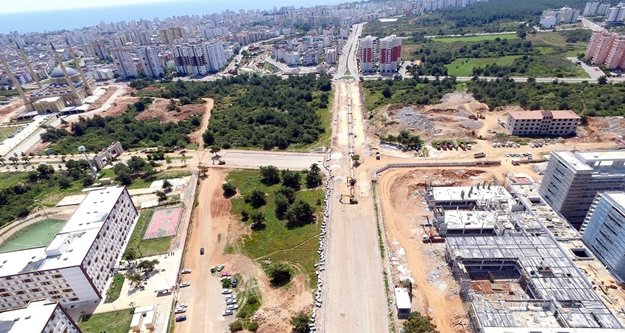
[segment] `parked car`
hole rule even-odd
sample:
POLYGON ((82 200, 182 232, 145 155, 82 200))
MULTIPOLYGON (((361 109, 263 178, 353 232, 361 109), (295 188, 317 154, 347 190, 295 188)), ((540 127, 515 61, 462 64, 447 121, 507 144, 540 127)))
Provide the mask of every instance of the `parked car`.
POLYGON ((236 304, 229 304, 231 305, 227 305, 227 309, 231 310, 235 310, 238 309, 238 305, 236 304))
POLYGON ((186 287, 190 286, 190 282, 181 282, 179 286, 180 286, 180 288, 186 287))
POLYGON ((236 288, 238 284, 238 279, 235 277, 231 279, 231 286, 232 288, 236 288))
POLYGON ((231 289, 225 288, 223 288, 221 293, 225 295, 227 294, 231 294, 232 293, 231 289))
POLYGON ((223 316, 229 316, 233 314, 233 311, 228 309, 226 309, 225 311, 224 309, 223 316))
POLYGON ((216 272, 217 272, 217 266, 213 266, 213 268, 212 266, 210 270, 211 274, 212 274, 216 272))
POLYGON ((175 310, 175 314, 178 314, 186 312, 186 307, 177 307, 175 310))
POLYGON ((185 315, 180 316, 176 317, 175 321, 178 322, 186 321, 186 319, 187 319, 185 315))
POLYGON ((206 250, 202 247, 200 250, 200 255, 204 255, 205 251, 206 250))
POLYGON ((224 269, 225 266, 223 265, 218 265, 217 267, 217 271, 220 272, 224 269))
POLYGON ((188 268, 184 268, 181 272, 181 274, 187 274, 192 272, 192 270, 188 268))

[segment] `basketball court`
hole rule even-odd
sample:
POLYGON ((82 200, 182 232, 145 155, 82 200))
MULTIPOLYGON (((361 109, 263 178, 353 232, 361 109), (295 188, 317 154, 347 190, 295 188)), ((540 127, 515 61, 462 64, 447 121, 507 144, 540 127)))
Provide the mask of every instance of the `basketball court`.
POLYGON ((182 215, 182 207, 171 207, 169 208, 161 209, 154 212, 146 231, 143 239, 151 239, 172 236, 176 235, 177 231, 182 215))

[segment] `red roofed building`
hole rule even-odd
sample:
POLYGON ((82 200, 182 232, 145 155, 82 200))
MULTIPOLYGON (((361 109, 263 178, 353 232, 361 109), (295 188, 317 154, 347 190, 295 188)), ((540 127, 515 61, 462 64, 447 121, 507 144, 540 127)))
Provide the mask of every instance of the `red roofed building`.
POLYGON ((557 111, 513 111, 509 113, 506 127, 509 134, 519 136, 530 135, 563 136, 572 135, 576 133, 576 129, 581 120, 580 116, 570 110, 561 110, 557 111))

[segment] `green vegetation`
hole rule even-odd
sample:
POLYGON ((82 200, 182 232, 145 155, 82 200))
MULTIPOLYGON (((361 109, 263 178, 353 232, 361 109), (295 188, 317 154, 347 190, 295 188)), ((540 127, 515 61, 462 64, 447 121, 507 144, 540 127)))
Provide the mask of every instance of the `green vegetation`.
POLYGON ((432 322, 432 317, 422 315, 420 312, 412 312, 409 316, 407 320, 404 321, 403 325, 403 329, 405 333, 436 333, 440 332, 435 328, 437 327, 432 322))
POLYGON ((19 128, 20 127, 10 126, 8 127, 0 127, 0 141, 2 141, 8 138, 16 133, 19 128))
POLYGON ((301 313, 291 319, 291 323, 293 327, 292 333, 306 333, 310 332, 310 328, 309 325, 310 321, 310 317, 304 313, 301 313))
POLYGON ((124 310, 95 314, 89 316, 78 323, 79 328, 85 333, 99 333, 103 332, 112 333, 126 333, 129 331, 134 309, 126 309, 124 310))
MULTIPOLYGON (((25 217, 35 208, 40 205, 53 206, 63 197, 70 194, 80 193, 85 183, 92 183, 93 181, 88 171, 88 165, 86 161, 78 162, 71 160, 66 162, 67 170, 57 171, 50 165, 43 164, 28 172, 15 174, 3 173, 0 185, 0 226, 19 218, 25 217)), ((29 164, 29 157, 21 156, 25 164, 29 164)), ((14 156, 14 165, 17 165, 18 157, 14 156)))
POLYGON ((455 91, 455 78, 446 78, 442 80, 431 81, 426 78, 412 78, 414 79, 363 81, 363 87, 365 94, 365 106, 368 112, 372 112, 383 105, 392 104, 424 105, 437 103, 444 94, 455 91), (381 92, 387 88, 391 91, 391 97, 385 98, 381 92))
POLYGON ((49 150, 53 153, 63 154, 76 153, 78 146, 85 146, 89 152, 97 152, 108 146, 113 142, 120 141, 125 149, 148 147, 159 147, 174 148, 185 147, 190 141, 187 135, 197 128, 200 124, 200 117, 194 116, 186 120, 175 123, 161 123, 158 119, 139 120, 135 118, 138 114, 135 105, 130 105, 126 113, 121 116, 111 117, 102 117, 97 115, 89 119, 80 118, 79 122, 71 124, 71 132, 61 129, 50 128, 41 135, 42 141, 51 143, 49 150))
POLYGON ((492 82, 481 80, 471 82, 469 90, 475 98, 487 104, 492 108, 507 105, 519 105, 524 108, 535 110, 542 109, 551 110, 570 109, 583 116, 625 116, 625 84, 607 84, 601 85, 585 83, 574 84, 556 83, 543 84, 529 83, 517 83, 510 79, 500 79, 492 82))
POLYGON ((166 98, 185 98, 191 101, 196 101, 205 96, 215 98, 215 104, 208 130, 203 134, 204 143, 208 146, 217 145, 226 149, 233 147, 253 147, 267 149, 308 149, 323 144, 329 144, 330 136, 329 129, 331 116, 329 110, 331 99, 331 81, 329 75, 316 78, 314 74, 302 76, 294 76, 284 79, 274 76, 241 75, 212 82, 187 82, 179 81, 159 86, 158 90, 153 89, 139 92, 141 96, 156 96, 166 98))
POLYGON ((1 87, 0 90, 0 101, 2 101, 6 100, 10 97, 16 96, 19 94, 17 90, 15 89, 11 89, 9 90, 3 87, 1 87))
POLYGON ((4 241, 0 246, 0 253, 16 251, 36 247, 47 246, 66 222, 62 220, 51 219, 47 219, 40 222, 35 223, 20 230, 4 241))
POLYGON ((113 302, 119 298, 123 286, 124 280, 124 275, 119 273, 116 273, 113 278, 113 280, 106 294, 106 296, 105 303, 109 303, 113 302))
POLYGON ((134 258, 151 256, 159 254, 166 253, 169 249, 172 237, 166 237, 144 240, 143 238, 153 214, 155 210, 149 209, 143 209, 134 229, 127 246, 123 257, 126 258, 129 256, 134 258))
MULTIPOLYGON (((309 275, 311 286, 316 285, 316 277, 313 264, 319 259, 316 251, 320 225, 310 220, 289 222, 289 215, 301 216, 303 207, 310 207, 311 213, 318 216, 322 207, 318 205, 323 201, 323 192, 319 189, 296 190, 289 186, 296 186, 292 181, 285 183, 279 180, 264 181, 260 171, 256 170, 232 171, 228 176, 228 182, 236 186, 239 191, 240 195, 231 199, 232 205, 232 215, 241 216, 246 223, 255 222, 251 225, 255 231, 238 246, 244 254, 255 260, 263 261, 268 260, 279 263, 287 263, 297 272, 302 271, 309 275), (255 190, 265 193, 265 204, 255 209, 246 199, 255 190), (286 201, 286 211, 278 211, 280 197, 284 197, 286 201), (248 221, 247 216, 251 217, 248 221)), ((264 173, 273 174, 272 170, 264 173)), ((287 180, 291 177, 287 172, 287 180)), ((283 173, 280 178, 285 178, 283 173)))
POLYGON ((438 37, 432 39, 436 42, 447 43, 470 42, 492 41, 497 40, 514 40, 519 38, 514 32, 509 34, 485 35, 464 36, 456 37, 438 37))
POLYGON ((265 273, 269 276, 271 285, 274 287, 281 287, 287 285, 291 281, 292 275, 292 270, 287 264, 283 263, 273 263, 265 266, 264 269, 265 273))
POLYGON ((254 279, 251 279, 246 285, 245 291, 238 296, 242 301, 241 305, 236 315, 237 319, 229 325, 230 332, 236 332, 241 331, 244 329, 254 332, 257 330, 259 325, 250 319, 256 311, 261 307, 262 297, 254 279))
POLYGON ((388 143, 400 146, 403 151, 412 150, 418 150, 423 143, 419 135, 415 134, 414 135, 408 131, 402 130, 397 136, 389 135, 380 139, 384 143, 388 143))
POLYGON ((526 40, 512 40, 508 38, 517 35, 497 35, 462 37, 439 38, 423 41, 417 46, 413 48, 414 52, 408 59, 419 59, 422 65, 410 67, 410 71, 416 75, 495 76, 517 75, 551 77, 583 77, 587 76, 584 70, 566 58, 568 56, 576 56, 584 50, 588 34, 580 30, 579 36, 573 36, 570 31, 540 33, 528 36, 526 40))

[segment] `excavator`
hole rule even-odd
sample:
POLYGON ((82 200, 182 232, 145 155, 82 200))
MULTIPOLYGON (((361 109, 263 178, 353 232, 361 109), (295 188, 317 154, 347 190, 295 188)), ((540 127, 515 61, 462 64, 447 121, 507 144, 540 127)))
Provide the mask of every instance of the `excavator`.
POLYGON ((349 204, 358 204, 358 201, 355 195, 355 187, 356 181, 354 178, 348 177, 348 185, 350 190, 350 194, 341 194, 341 196, 339 202, 344 203, 346 202, 342 198, 347 197, 349 201, 348 200, 349 204))

